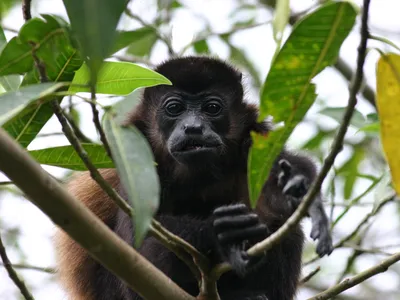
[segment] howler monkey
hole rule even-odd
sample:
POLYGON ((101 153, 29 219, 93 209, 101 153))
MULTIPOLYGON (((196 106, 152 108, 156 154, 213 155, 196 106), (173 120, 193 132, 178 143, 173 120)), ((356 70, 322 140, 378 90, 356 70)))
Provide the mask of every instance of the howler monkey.
MULTIPOLYGON (((233 271, 224 274, 218 282, 218 288, 221 300, 289 300, 294 298, 301 267, 301 259, 304 237, 300 226, 296 227, 283 241, 260 258, 248 258, 245 250, 278 229, 293 212, 305 194, 316 173, 315 165, 309 158, 284 150, 278 157, 266 182, 256 209, 252 211, 248 208, 247 157, 251 142, 250 131, 267 134, 269 129, 268 122, 257 123, 258 111, 256 107, 245 102, 243 97, 242 74, 233 67, 217 59, 206 57, 185 57, 171 59, 159 65, 155 70, 169 79, 173 85, 161 85, 144 89, 141 102, 127 118, 127 122, 136 126, 148 140, 154 153, 161 185, 160 205, 156 217, 166 228, 189 242, 203 253, 214 263, 225 261, 232 265, 233 271)), ((111 273, 95 261, 62 231, 58 231, 56 241, 60 275, 63 286, 73 300, 135 300, 141 298, 111 273)), ((129 244, 133 244, 134 232, 130 218, 114 204, 86 174, 69 183, 70 191, 93 211, 115 232, 129 244)), ((139 252, 191 295, 198 295, 197 282, 187 266, 173 254, 152 237, 147 237, 139 248, 139 252)), ((320 239, 316 250, 321 256, 332 252, 328 221, 319 196, 309 211, 313 221, 312 237, 320 239)), ((126 199, 126 195, 114 169, 102 170, 103 175, 126 199)))

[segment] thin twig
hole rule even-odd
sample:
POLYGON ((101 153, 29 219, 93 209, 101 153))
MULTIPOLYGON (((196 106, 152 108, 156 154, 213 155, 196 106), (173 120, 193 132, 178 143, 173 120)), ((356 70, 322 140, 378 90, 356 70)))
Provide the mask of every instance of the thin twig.
POLYGON ((75 122, 70 114, 69 114, 65 111, 62 112, 75 133, 78 139, 83 143, 92 143, 93 141, 84 134, 79 127, 75 122))
POLYGON ((377 274, 385 272, 390 266, 394 264, 400 260, 400 252, 393 255, 379 264, 372 267, 366 270, 351 278, 346 279, 340 283, 332 287, 325 291, 320 293, 315 296, 306 300, 322 300, 329 299, 354 286, 357 285, 373 276, 377 275, 377 274))
POLYGON ((307 282, 313 277, 320 271, 320 266, 319 266, 313 270, 302 278, 299 282, 299 285, 302 285, 307 282))
POLYGON ((32 18, 31 11, 31 0, 23 0, 22 7, 23 17, 26 22, 32 18))
MULTIPOLYGON (((369 222, 370 218, 378 214, 381 209, 388 203, 393 201, 396 197, 395 195, 387 198, 381 201, 377 207, 375 208, 362 219, 353 231, 339 241, 333 245, 334 250, 343 246, 355 236, 360 231, 362 227, 367 225, 369 222)), ((319 258, 320 257, 316 256, 315 257, 304 263, 303 264, 303 265, 307 265, 312 263, 318 260, 319 258)))
POLYGON ((1 26, 4 31, 8 31, 13 33, 17 33, 20 31, 14 28, 9 27, 4 25, 1 25, 1 26))
POLYGON ((95 88, 94 84, 91 84, 91 97, 92 103, 90 103, 90 104, 92 111, 93 119, 92 119, 95 126, 100 137, 100 139, 109 157, 112 158, 111 150, 104 131, 101 125, 99 116, 99 112, 95 103, 96 103, 96 97, 95 88))
MULTIPOLYGON (((13 263, 12 266, 15 269, 31 270, 36 271, 52 274, 58 273, 57 272, 55 268, 47 267, 43 267, 26 264, 23 264, 13 263)), ((5 265, 4 263, 0 263, 0 265, 5 267, 5 265)))
POLYGON ((4 245, 0 235, 0 256, 3 262, 3 264, 8 274, 11 279, 19 289, 24 298, 28 300, 34 300, 33 296, 32 295, 29 291, 24 282, 18 275, 16 271, 14 270, 12 265, 9 259, 4 245))

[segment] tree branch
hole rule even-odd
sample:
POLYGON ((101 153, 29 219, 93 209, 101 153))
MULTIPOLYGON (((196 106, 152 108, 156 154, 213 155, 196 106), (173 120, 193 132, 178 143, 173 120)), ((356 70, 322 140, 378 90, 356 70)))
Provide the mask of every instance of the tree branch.
MULTIPOLYGON (((362 219, 358 224, 354 230, 339 241, 335 244, 333 246, 334 250, 343 246, 350 240, 360 231, 362 227, 366 225, 372 217, 379 213, 380 210, 388 203, 392 201, 396 198, 396 195, 394 195, 382 200, 376 208, 375 208, 362 219)), ((307 265, 312 263, 318 260, 319 258, 320 257, 316 256, 315 257, 304 263, 303 265, 307 265)))
POLYGON ((31 11, 31 0, 23 0, 22 7, 23 17, 26 22, 32 18, 31 11))
MULTIPOLYGON (((46 273, 53 274, 57 273, 55 268, 47 267, 43 267, 26 264, 23 264, 13 263, 12 266, 15 269, 17 269, 32 270, 46 273)), ((5 264, 0 263, 0 266, 4 266, 5 268, 5 264)))
POLYGON ((389 267, 400 260, 400 253, 396 253, 387 259, 383 261, 379 264, 366 270, 351 278, 347 279, 323 292, 318 294, 315 296, 308 299, 309 300, 322 300, 329 299, 350 288, 364 281, 377 274, 385 272, 389 267))
POLYGON ((175 299, 180 300, 194 300, 194 298, 186 293, 163 273, 155 267, 135 250, 116 235, 82 203, 73 197, 42 169, 36 161, 2 129, 0 129, 0 170, 16 184, 38 208, 50 217, 52 221, 60 227, 84 248, 88 251, 89 254, 122 280, 130 287, 146 299, 163 300, 175 299))
POLYGON ((320 266, 319 266, 313 270, 302 278, 299 282, 299 285, 302 285, 307 282, 313 277, 320 271, 320 266))
POLYGON ((26 300, 34 300, 33 296, 32 295, 29 291, 24 282, 18 275, 16 271, 14 270, 12 265, 9 259, 4 245, 0 235, 0 256, 3 262, 3 264, 9 276, 18 288, 26 300))

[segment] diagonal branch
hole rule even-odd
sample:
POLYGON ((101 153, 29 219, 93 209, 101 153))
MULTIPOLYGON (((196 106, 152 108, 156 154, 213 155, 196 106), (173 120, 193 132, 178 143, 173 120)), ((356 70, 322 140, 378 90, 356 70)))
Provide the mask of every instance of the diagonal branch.
POLYGON ((330 299, 335 296, 348 289, 368 279, 373 276, 386 271, 392 265, 400 260, 400 253, 396 253, 387 259, 383 261, 379 264, 368 269, 351 278, 346 279, 340 283, 332 287, 325 291, 320 293, 313 297, 307 300, 321 300, 330 299))
POLYGON ((4 245, 0 235, 0 256, 3 262, 5 268, 9 276, 18 288, 26 300, 34 300, 33 296, 32 295, 29 291, 24 282, 18 275, 16 271, 14 269, 9 259, 4 245))
POLYGON ((195 300, 190 296, 134 249, 115 234, 82 203, 73 197, 56 181, 48 175, 34 159, 2 129, 0 129, 0 170, 22 190, 30 200, 80 245, 96 260, 103 265, 146 299, 167 300, 171 299, 182 300, 195 300))

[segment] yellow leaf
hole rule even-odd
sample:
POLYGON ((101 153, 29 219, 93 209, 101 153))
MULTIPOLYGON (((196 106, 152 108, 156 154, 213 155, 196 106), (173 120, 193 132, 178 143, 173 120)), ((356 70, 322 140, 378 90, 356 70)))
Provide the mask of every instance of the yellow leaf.
POLYGON ((377 105, 380 122, 380 131, 383 148, 391 171, 392 180, 396 193, 400 195, 400 124, 399 120, 400 112, 400 55, 394 54, 386 54, 379 59, 377 67, 377 105))

